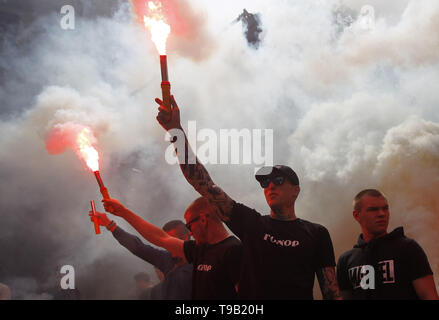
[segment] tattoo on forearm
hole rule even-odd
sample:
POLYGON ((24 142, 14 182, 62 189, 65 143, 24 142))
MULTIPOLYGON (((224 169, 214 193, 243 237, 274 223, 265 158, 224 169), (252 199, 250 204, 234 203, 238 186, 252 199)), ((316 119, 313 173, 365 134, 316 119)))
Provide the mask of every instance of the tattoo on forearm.
POLYGON ((337 282, 336 275, 334 267, 326 267, 317 271, 317 276, 320 286, 322 293, 323 298, 326 300, 338 300, 342 299, 337 282))
MULTIPOLYGON (((217 206, 220 217, 223 221, 227 221, 230 219, 230 215, 233 205, 233 201, 222 189, 215 185, 205 167, 199 162, 198 158, 195 158, 195 164, 188 163, 189 153, 194 153, 191 149, 186 136, 185 137, 185 159, 184 163, 180 163, 180 167, 186 179, 194 188, 198 192, 203 196, 209 199, 210 202, 217 206)), ((177 147, 176 152, 178 153, 177 147)))

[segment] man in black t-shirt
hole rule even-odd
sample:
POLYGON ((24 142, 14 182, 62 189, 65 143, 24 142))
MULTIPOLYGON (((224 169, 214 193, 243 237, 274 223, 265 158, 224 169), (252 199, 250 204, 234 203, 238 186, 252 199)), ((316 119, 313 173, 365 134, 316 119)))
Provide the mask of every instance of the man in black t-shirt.
POLYGON ((362 300, 370 299, 374 300, 389 299, 438 299, 438 295, 436 290, 432 273, 427 257, 423 250, 415 240, 405 237, 402 226, 387 234, 387 229, 389 221, 389 208, 387 200, 381 192, 375 189, 366 189, 357 194, 354 200, 354 207, 353 216, 360 224, 362 232, 354 248, 344 253, 339 259, 337 269, 337 276, 341 292, 344 298, 362 300))
POLYGON ((271 209, 270 216, 262 216, 256 211, 234 201, 212 181, 207 171, 192 152, 185 134, 181 127, 179 109, 172 95, 170 111, 162 105, 160 98, 155 101, 160 105, 157 120, 170 135, 180 163, 180 167, 187 181, 204 197, 217 206, 221 218, 241 240, 243 244, 243 254, 238 295, 239 299, 312 299, 314 276, 317 275, 324 299, 340 299, 335 272, 335 259, 331 240, 328 231, 323 226, 296 218, 294 206, 300 190, 298 178, 294 171, 286 166, 265 167, 258 172, 256 177, 263 187, 266 200, 271 209))
MULTIPOLYGON (((117 241, 135 255, 153 265, 163 276, 160 282, 149 290, 150 292, 148 299, 153 300, 187 300, 192 298, 192 276, 193 266, 177 257, 173 257, 168 251, 154 247, 144 243, 136 236, 125 231, 113 221, 110 220, 105 213, 90 211, 91 222, 97 221, 100 226, 106 227, 117 241)), ((178 220, 173 220, 166 223, 162 229, 169 235, 180 239, 184 241, 190 240, 190 232, 182 221, 178 220)))
MULTIPOLYGON (((239 297, 243 299, 313 299, 313 287, 315 274, 317 273, 323 293, 326 285, 320 281, 322 270, 335 269, 335 258, 331 240, 328 231, 323 226, 298 218, 290 220, 281 220, 268 216, 262 216, 256 211, 241 204, 235 203, 227 223, 230 229, 241 239, 243 246, 242 272, 240 278, 239 297)), ((335 270, 328 272, 333 272, 335 281, 335 270)), ((332 298, 326 294, 325 298, 332 298)))
POLYGON ((193 264, 192 287, 192 299, 203 300, 213 300, 218 299, 227 300, 236 299, 236 292, 235 288, 238 282, 241 259, 241 243, 236 237, 230 236, 225 227, 217 215, 217 208, 209 203, 206 198, 200 197, 193 202, 187 209, 185 213, 186 226, 191 232, 195 240, 184 241, 169 235, 161 229, 149 223, 126 208, 117 199, 102 199, 106 211, 123 218, 129 223, 148 241, 169 251, 174 256, 193 264))

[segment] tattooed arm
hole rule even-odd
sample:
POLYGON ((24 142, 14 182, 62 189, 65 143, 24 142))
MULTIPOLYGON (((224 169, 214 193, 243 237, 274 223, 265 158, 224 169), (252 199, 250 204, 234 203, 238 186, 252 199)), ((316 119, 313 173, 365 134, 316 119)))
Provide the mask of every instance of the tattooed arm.
POLYGON ((160 99, 155 100, 159 105, 159 111, 157 120, 163 128, 169 132, 174 140, 174 147, 179 159, 180 167, 186 179, 194 188, 198 192, 204 197, 217 206, 220 217, 224 222, 230 220, 230 215, 233 205, 233 201, 222 189, 215 185, 205 167, 201 164, 191 148, 185 133, 181 126, 179 109, 173 96, 171 96, 171 113, 165 108, 164 108, 160 99), (177 139, 175 142, 175 136, 177 139))
POLYGON ((328 300, 342 300, 336 278, 335 267, 325 267, 318 270, 317 275, 318 280, 322 293, 323 299, 328 300))

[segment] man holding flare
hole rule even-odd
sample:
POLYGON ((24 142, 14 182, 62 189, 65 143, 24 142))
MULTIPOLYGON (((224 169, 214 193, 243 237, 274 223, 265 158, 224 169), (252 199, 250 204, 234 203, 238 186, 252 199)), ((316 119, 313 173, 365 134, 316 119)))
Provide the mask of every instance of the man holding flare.
POLYGON ((236 288, 241 258, 241 243, 236 237, 230 236, 218 216, 216 207, 211 205, 206 198, 200 197, 193 202, 186 210, 185 214, 186 226, 190 231, 195 240, 183 240, 170 235, 163 230, 149 223, 125 207, 116 199, 102 199, 105 210, 124 219, 132 226, 147 240, 153 244, 166 249, 172 256, 180 258, 184 262, 193 263, 192 284, 192 299, 199 300, 213 300, 217 299, 226 300, 236 299, 236 288))
MULTIPOLYGON (((132 253, 145 261, 151 264, 161 272, 164 277, 162 281, 151 289, 150 296, 150 300, 187 300, 191 298, 192 292, 192 272, 193 266, 184 261, 181 258, 172 256, 168 251, 153 247, 144 243, 136 236, 129 233, 124 230, 113 221, 108 218, 106 214, 99 212, 94 212, 90 211, 91 222, 96 222, 101 226, 106 227, 112 234, 115 239, 132 253)), ((162 229, 170 236, 175 237, 184 241, 190 240, 190 233, 183 222, 179 220, 172 220, 165 224, 162 229)))
POLYGON ((254 210, 236 202, 215 184, 204 167, 196 157, 190 147, 186 136, 181 126, 179 109, 173 96, 171 96, 171 111, 164 107, 161 99, 155 99, 159 106, 158 121, 170 135, 180 162, 180 167, 187 181, 204 197, 217 208, 220 217, 241 240, 243 244, 243 254, 238 295, 239 299, 313 299, 313 284, 316 273, 324 299, 341 299, 335 275, 335 259, 332 243, 328 232, 325 227, 296 217, 294 206, 300 191, 299 180, 295 172, 287 166, 264 167, 257 172, 256 179, 264 190, 265 198, 271 210, 270 215, 263 216, 254 210))

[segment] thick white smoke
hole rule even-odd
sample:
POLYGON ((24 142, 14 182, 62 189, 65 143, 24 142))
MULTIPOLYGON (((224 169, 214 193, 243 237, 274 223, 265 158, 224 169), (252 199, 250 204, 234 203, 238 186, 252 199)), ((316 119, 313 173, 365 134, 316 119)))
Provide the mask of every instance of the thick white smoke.
MULTIPOLYGON (((203 23, 199 34, 211 36, 193 44, 190 38, 172 45, 183 49, 177 55, 169 48, 168 66, 172 90, 180 107, 184 127, 188 120, 197 120, 197 128, 227 129, 231 128, 274 129, 274 163, 285 163, 297 170, 303 189, 297 204, 297 216, 326 225, 332 236, 337 256, 353 246, 360 231, 351 214, 351 200, 359 190, 370 187, 381 189, 390 198, 391 228, 403 225, 408 236, 415 238, 426 251, 435 274, 439 274, 438 236, 439 138, 439 115, 436 111, 439 98, 435 84, 439 82, 439 6, 437 1, 371 1, 375 16, 375 24, 366 28, 361 19, 362 1, 278 1, 274 4, 263 0, 208 2, 201 0, 190 0, 191 10, 203 23), (260 14, 263 31, 258 51, 246 45, 241 26, 232 23, 244 9, 260 14), (349 23, 341 25, 336 13, 342 13, 349 23), (199 57, 191 55, 198 48, 203 54, 199 57)), ((0 121, 0 187, 2 214, 0 252, 13 258, 2 267, 0 281, 11 285, 21 278, 46 281, 58 264, 74 264, 86 298, 127 298, 134 273, 149 267, 123 250, 105 229, 103 236, 95 236, 87 216, 89 201, 101 198, 94 178, 72 151, 51 157, 44 148, 47 132, 58 124, 71 122, 94 128, 100 149, 102 177, 111 194, 132 209, 159 226, 172 219, 182 219, 185 208, 197 195, 182 177, 178 167, 166 165, 164 132, 156 122, 156 106, 152 99, 160 95, 159 61, 154 46, 133 18, 125 3, 113 18, 83 19, 75 31, 66 31, 51 23, 54 17, 36 22, 43 32, 36 34, 28 52, 8 51, 2 59, 10 65, 10 81, 5 82, 0 93, 7 106, 0 121), (55 264, 49 271, 44 265, 55 264)), ((268 214, 262 191, 253 177, 253 165, 207 165, 215 182, 237 200, 268 214)), ((44 292, 34 292, 45 297, 44 292)))

